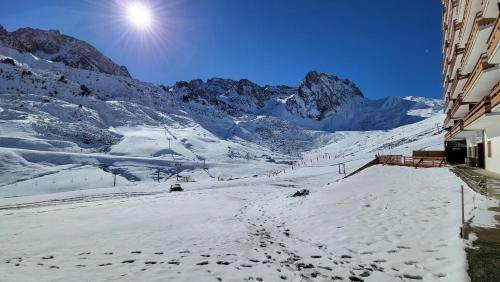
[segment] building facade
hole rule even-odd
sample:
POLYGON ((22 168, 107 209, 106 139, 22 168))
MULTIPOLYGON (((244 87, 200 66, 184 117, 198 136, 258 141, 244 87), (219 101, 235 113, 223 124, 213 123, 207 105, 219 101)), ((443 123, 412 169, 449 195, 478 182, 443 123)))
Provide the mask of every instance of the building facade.
POLYGON ((442 26, 443 36, 442 49, 443 57, 442 68, 444 109, 446 116, 443 127, 447 130, 445 144, 447 153, 460 152, 454 156, 450 155, 449 159, 472 166, 481 167, 500 174, 500 46, 500 25, 499 20, 500 0, 442 0, 443 8, 442 26))

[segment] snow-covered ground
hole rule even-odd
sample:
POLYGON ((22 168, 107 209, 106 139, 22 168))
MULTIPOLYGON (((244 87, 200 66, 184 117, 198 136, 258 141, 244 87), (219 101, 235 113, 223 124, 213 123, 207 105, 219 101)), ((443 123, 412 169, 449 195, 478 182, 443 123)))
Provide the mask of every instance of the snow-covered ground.
MULTIPOLYGON (((26 209, 8 208, 9 199, 2 199, 0 227, 0 279, 7 281, 31 281, 36 273, 37 281, 102 281, 106 280, 149 281, 239 281, 261 278, 265 281, 300 281, 307 278, 313 281, 324 281, 333 277, 347 278, 355 276, 367 281, 400 281, 404 279, 422 279, 426 281, 467 281, 464 243, 459 239, 460 213, 459 180, 445 168, 433 169, 419 169, 375 166, 350 178, 336 182, 341 176, 329 165, 314 165, 277 177, 260 177, 222 182, 210 181, 184 185, 187 191, 181 193, 160 193, 149 195, 100 199, 84 198, 68 203, 55 202, 51 205, 26 209), (308 197, 289 197, 299 188, 311 189, 308 197)), ((161 192, 162 186, 150 186, 149 191, 161 192)), ((36 201, 38 196, 33 196, 28 200, 36 201)))
MULTIPOLYGON (((415 150, 443 150, 441 101, 419 97, 390 97, 379 100, 363 99, 352 83, 327 74, 309 73, 306 78, 322 77, 312 88, 305 80, 300 87, 275 86, 261 87, 246 80, 237 81, 217 79, 180 82, 170 87, 138 81, 132 78, 73 68, 0 45, 0 60, 9 59, 0 65, 0 281, 67 281, 282 281, 322 281, 339 279, 357 281, 467 281, 464 241, 459 239, 460 215, 460 181, 447 168, 421 169, 375 166, 346 179, 338 170, 341 163, 349 174, 367 163, 376 153, 410 155, 415 150), (186 192, 168 193, 169 185, 181 181, 186 192), (305 197, 289 197, 299 189, 309 189, 312 193, 305 197), (323 94, 338 101, 327 106, 323 94), (321 99, 307 102, 312 96, 321 99)), ((500 204, 466 189, 466 218, 482 226, 494 225, 493 214, 488 208, 500 204)))

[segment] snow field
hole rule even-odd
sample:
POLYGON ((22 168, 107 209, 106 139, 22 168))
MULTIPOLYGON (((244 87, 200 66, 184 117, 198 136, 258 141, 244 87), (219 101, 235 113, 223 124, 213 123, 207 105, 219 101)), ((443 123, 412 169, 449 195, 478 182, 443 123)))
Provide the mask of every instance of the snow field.
POLYGON ((1 270, 6 280, 27 281, 35 270, 41 281, 77 281, 83 279, 104 281, 118 279, 128 281, 147 280, 206 281, 238 281, 258 277, 265 281, 276 281, 284 278, 288 281, 299 281, 306 277, 312 281, 323 281, 337 276, 347 279, 353 275, 366 281, 399 281, 410 278, 437 281, 467 281, 464 244, 457 235, 460 224, 459 201, 459 181, 446 169, 421 169, 375 166, 351 178, 334 182, 342 176, 333 174, 329 168, 319 171, 317 167, 303 168, 301 177, 283 176, 272 178, 261 177, 222 182, 199 182, 195 188, 185 184, 186 193, 168 193, 17 210, 2 210, 0 225, 1 270), (299 188, 309 188, 312 194, 306 197, 292 198, 291 194, 299 188))

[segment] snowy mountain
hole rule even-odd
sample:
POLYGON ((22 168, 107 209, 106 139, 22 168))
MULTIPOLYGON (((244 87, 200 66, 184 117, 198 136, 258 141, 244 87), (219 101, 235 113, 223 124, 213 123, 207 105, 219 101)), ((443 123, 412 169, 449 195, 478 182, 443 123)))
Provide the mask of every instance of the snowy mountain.
POLYGON ((441 128, 434 126, 441 118, 441 101, 417 97, 390 97, 379 100, 368 100, 353 82, 325 73, 309 72, 298 86, 262 86, 245 79, 238 81, 218 78, 177 82, 173 86, 157 85, 132 79, 125 68, 114 63, 88 44, 55 31, 45 31, 26 28, 10 33, 0 28, 0 148, 1 183, 7 183, 50 172, 53 166, 90 165, 116 172, 130 180, 144 180, 152 170, 161 167, 172 174, 176 163, 182 162, 184 170, 196 170, 204 160, 210 161, 214 170, 221 172, 230 164, 234 174, 248 162, 263 164, 260 169, 269 169, 267 164, 278 165, 303 156, 312 150, 337 144, 343 140, 349 140, 338 154, 347 156, 361 150, 370 155, 379 148, 392 150, 413 143, 419 148, 437 144, 435 137, 442 135, 441 128), (354 144, 360 144, 358 138, 369 138, 379 140, 347 153, 354 144))
POLYGON ((68 66, 88 70, 98 71, 103 73, 131 77, 126 67, 117 65, 113 61, 102 54, 96 48, 85 42, 69 36, 61 34, 58 30, 44 30, 29 28, 21 28, 13 32, 9 33, 0 25, 0 41, 4 45, 14 49, 20 52, 29 52, 41 58, 55 62, 61 62, 68 66))

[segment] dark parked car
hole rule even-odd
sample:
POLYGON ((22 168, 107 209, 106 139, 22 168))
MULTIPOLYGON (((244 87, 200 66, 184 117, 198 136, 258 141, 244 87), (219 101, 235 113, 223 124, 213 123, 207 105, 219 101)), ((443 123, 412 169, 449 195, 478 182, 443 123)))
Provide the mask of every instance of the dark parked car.
POLYGON ((180 184, 174 184, 170 186, 170 192, 178 192, 183 191, 183 189, 180 184))

